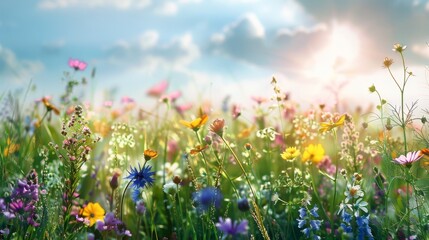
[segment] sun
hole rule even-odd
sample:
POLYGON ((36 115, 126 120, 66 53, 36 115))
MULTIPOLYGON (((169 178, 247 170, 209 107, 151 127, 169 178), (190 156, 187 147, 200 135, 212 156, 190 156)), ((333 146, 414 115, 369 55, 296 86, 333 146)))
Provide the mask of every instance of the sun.
POLYGON ((309 58, 308 67, 309 72, 307 70, 308 77, 316 78, 323 78, 329 80, 331 80, 340 74, 349 71, 354 66, 359 54, 361 43, 361 38, 357 30, 354 29, 351 25, 345 24, 333 23, 324 41, 320 43, 320 50, 314 53, 314 55, 309 58))

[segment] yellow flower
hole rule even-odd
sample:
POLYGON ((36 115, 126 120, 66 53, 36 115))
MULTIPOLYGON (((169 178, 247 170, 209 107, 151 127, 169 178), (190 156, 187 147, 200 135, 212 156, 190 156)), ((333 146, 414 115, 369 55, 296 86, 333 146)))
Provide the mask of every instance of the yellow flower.
POLYGON ((393 63, 393 59, 389 58, 386 57, 383 62, 383 67, 385 68, 389 68, 393 63))
POLYGON ((6 148, 5 148, 3 153, 4 157, 6 157, 10 154, 12 154, 18 151, 19 149, 19 144, 12 143, 9 137, 7 140, 7 144, 6 148))
POLYGON ((45 97, 44 98, 43 96, 42 101, 46 108, 48 112, 50 111, 54 111, 55 114, 58 115, 60 114, 60 110, 56 107, 50 103, 49 99, 45 97))
POLYGON ((292 160, 299 156, 300 155, 300 151, 294 147, 288 147, 281 155, 281 157, 285 160, 292 160))
POLYGON ((197 118, 190 122, 182 120, 180 120, 180 123, 185 126, 195 131, 197 131, 207 122, 208 118, 209 117, 205 114, 201 115, 203 116, 197 118))
POLYGON ((305 150, 302 157, 302 161, 305 162, 310 161, 316 164, 320 163, 323 159, 325 155, 325 151, 321 144, 316 145, 310 144, 305 150))
POLYGON ((324 122, 320 123, 320 125, 319 132, 321 133, 329 131, 339 126, 345 125, 344 124, 344 123, 346 116, 344 113, 338 120, 338 121, 331 123, 324 122))
POLYGON ((105 210, 101 207, 99 203, 95 203, 89 202, 82 212, 82 216, 86 218, 85 219, 89 220, 89 226, 92 226, 99 220, 103 221, 105 213, 105 210))
POLYGON ((144 150, 144 157, 146 161, 148 161, 152 159, 157 157, 158 155, 157 151, 151 149, 148 149, 144 150))

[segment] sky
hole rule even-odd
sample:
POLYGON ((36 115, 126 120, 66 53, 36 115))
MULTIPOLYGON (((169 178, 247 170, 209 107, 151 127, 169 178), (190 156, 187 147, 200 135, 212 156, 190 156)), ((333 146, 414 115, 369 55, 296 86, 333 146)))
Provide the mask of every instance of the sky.
POLYGON ((146 101, 148 88, 163 80, 169 81, 169 91, 179 90, 183 93, 180 102, 210 101, 217 102, 230 95, 231 102, 246 105, 251 96, 269 97, 273 95, 270 79, 275 76, 282 90, 290 93, 291 98, 303 104, 322 104, 333 105, 338 100, 351 105, 376 103, 377 97, 368 93, 368 87, 374 84, 388 101, 398 102, 398 92, 386 69, 382 68, 383 59, 388 56, 394 60, 393 70, 400 80, 402 64, 398 54, 392 51, 393 44, 400 43, 407 46, 405 57, 408 68, 415 75, 409 83, 406 101, 419 100, 421 104, 428 105, 429 101, 428 65, 429 61, 429 0, 344 0, 338 1, 330 0, 169 0, 33 0, 29 1, 0 1, 0 93, 26 89, 30 83, 36 85, 33 97, 49 95, 57 98, 65 89, 64 71, 72 72, 67 64, 70 57, 88 62, 88 70, 73 73, 76 78, 90 75, 91 69, 96 68, 96 77, 90 80, 91 91, 97 99, 117 101, 123 96, 128 96, 142 102, 146 101))

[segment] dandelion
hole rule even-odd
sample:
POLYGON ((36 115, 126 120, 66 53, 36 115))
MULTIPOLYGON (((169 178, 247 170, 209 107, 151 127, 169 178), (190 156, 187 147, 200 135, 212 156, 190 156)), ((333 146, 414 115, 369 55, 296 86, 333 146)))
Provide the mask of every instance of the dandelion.
POLYGON ((90 227, 94 225, 96 222, 97 221, 103 221, 105 213, 105 210, 101 207, 99 203, 95 203, 89 202, 83 209, 81 215, 86 218, 85 219, 89 221, 89 225, 90 227))
POLYGON ((301 154, 299 150, 295 147, 288 147, 281 155, 282 159, 286 160, 290 160, 289 161, 294 159, 300 155, 301 154))
POLYGON ((76 71, 81 70, 79 71, 84 71, 86 69, 87 65, 87 63, 83 61, 76 59, 74 59, 70 58, 68 62, 68 65, 76 71))
POLYGON ((182 120, 180 120, 180 123, 185 126, 193 130, 193 131, 197 131, 207 122, 208 118, 209 117, 205 114, 202 115, 202 116, 195 119, 190 122, 182 120))
POLYGON ((406 167, 411 167, 412 163, 416 162, 417 161, 421 158, 422 158, 424 154, 421 153, 421 151, 415 151, 413 152, 408 152, 406 156, 402 155, 394 159, 393 158, 393 162, 398 164, 408 166, 406 167))
POLYGON ((151 171, 152 166, 146 166, 140 167, 140 163, 138 169, 136 166, 135 168, 131 167, 129 172, 128 170, 129 175, 125 178, 130 180, 133 187, 137 189, 139 188, 143 188, 147 185, 145 184, 152 185, 154 181, 155 180, 151 177, 156 173, 151 171))
POLYGON ((320 123, 320 125, 319 132, 321 133, 329 131, 337 127, 345 125, 344 124, 344 123, 346 116, 344 113, 336 122, 330 123, 324 122, 320 123))
POLYGON ((216 227, 221 231, 223 232, 223 234, 234 236, 238 234, 243 234, 243 235, 247 234, 248 228, 248 221, 246 220, 244 220, 240 222, 233 222, 230 218, 226 218, 225 221, 221 216, 218 223, 216 223, 216 227))
POLYGON ((148 161, 152 159, 157 157, 158 155, 157 151, 151 149, 148 149, 144 150, 144 158, 147 162, 148 161))
POLYGON ((316 145, 310 144, 305 150, 302 157, 302 161, 305 162, 310 161, 316 164, 320 163, 323 159, 325 154, 325 151, 321 144, 316 145))

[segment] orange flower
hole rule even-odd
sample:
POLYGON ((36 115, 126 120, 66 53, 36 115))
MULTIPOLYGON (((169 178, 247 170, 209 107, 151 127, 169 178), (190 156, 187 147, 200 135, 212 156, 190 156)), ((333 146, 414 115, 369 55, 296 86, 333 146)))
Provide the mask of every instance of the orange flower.
POLYGON ((10 154, 12 154, 18 151, 20 146, 19 145, 19 144, 12 143, 9 137, 7 140, 7 144, 6 148, 5 148, 3 153, 4 157, 6 157, 10 154))
POLYGON ((49 111, 54 111, 55 114, 58 115, 60 114, 60 110, 58 108, 51 104, 49 100, 47 99, 49 98, 44 97, 43 96, 42 101, 45 106, 48 112, 49 111))
POLYGON ((205 114, 201 115, 203 116, 197 118, 190 122, 182 120, 180 120, 180 123, 185 126, 195 131, 197 131, 207 122, 208 118, 209 117, 205 114))
POLYGON ((157 151, 151 149, 148 149, 144 150, 144 157, 146 161, 148 161, 152 159, 157 157, 158 155, 157 151))
POLYGON ((205 146, 197 145, 195 148, 190 150, 190 154, 193 155, 194 155, 201 152, 209 147, 208 146, 208 145, 205 146))
POLYGON ((101 207, 99 203, 95 203, 89 202, 87 206, 82 210, 82 216, 89 221, 89 226, 92 226, 99 220, 103 221, 105 213, 105 210, 101 207))

